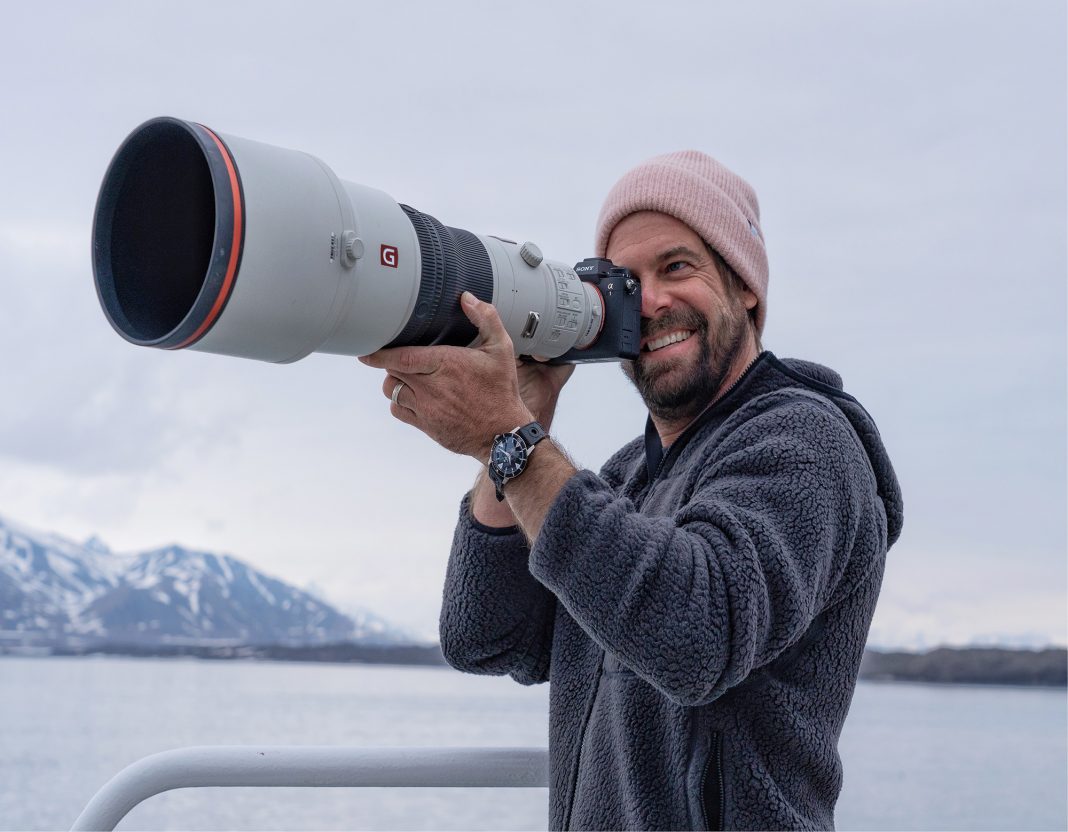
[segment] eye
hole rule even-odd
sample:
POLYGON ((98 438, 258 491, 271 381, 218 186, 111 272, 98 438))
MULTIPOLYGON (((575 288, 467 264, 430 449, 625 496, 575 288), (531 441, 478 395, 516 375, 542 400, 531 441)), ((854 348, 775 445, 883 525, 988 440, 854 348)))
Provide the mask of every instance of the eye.
POLYGON ((666 266, 665 271, 667 273, 676 273, 685 269, 691 264, 685 261, 673 261, 666 266))

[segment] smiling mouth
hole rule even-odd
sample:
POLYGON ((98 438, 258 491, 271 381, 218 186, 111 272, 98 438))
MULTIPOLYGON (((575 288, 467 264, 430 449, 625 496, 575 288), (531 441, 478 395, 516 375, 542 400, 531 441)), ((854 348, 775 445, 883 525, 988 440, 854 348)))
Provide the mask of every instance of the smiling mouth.
POLYGON ((660 337, 648 340, 641 348, 643 352, 654 352, 675 343, 681 342, 686 340, 694 334, 694 330, 677 330, 660 337))

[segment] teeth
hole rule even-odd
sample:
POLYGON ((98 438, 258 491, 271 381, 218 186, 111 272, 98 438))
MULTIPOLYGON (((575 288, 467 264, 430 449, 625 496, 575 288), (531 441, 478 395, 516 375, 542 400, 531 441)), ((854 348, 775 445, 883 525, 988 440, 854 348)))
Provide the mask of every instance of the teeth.
POLYGON ((655 351, 674 343, 688 339, 693 333, 690 331, 678 331, 669 334, 657 339, 647 342, 646 347, 647 351, 655 351))

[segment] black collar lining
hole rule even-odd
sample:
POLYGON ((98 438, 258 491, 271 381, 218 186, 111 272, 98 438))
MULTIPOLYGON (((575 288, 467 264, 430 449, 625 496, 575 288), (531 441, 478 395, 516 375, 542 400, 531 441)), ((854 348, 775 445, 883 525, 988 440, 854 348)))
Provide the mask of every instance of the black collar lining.
POLYGON ((769 351, 763 351, 750 365, 746 371, 734 384, 728 393, 702 412, 684 431, 665 453, 657 431, 651 417, 647 417, 645 432, 645 446, 647 474, 649 483, 653 482, 662 469, 666 471, 680 455, 681 450, 710 419, 718 415, 734 402, 740 389, 757 368, 769 360, 775 361, 774 355, 769 351))

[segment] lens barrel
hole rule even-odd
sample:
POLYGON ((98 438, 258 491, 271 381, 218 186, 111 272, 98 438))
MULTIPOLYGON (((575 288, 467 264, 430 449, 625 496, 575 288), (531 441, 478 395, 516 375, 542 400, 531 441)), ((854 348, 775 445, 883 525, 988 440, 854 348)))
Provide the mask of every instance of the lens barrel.
POLYGON ((555 357, 595 342, 604 318, 602 294, 580 280, 571 266, 542 258, 538 249, 448 226, 376 189, 339 179, 327 165, 311 155, 219 133, 197 123, 163 116, 142 124, 121 144, 106 173, 98 197, 92 237, 93 270, 99 300, 111 327, 132 344, 167 349, 191 349, 286 364, 316 352, 356 356, 399 345, 471 344, 478 335, 459 305, 463 290, 495 305, 518 353, 555 357))

